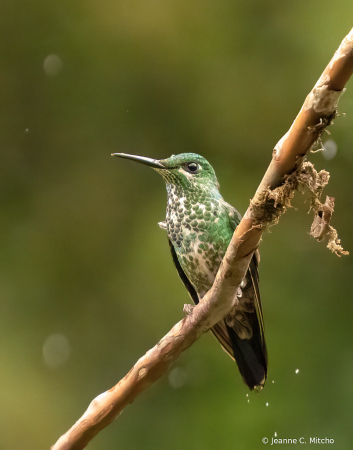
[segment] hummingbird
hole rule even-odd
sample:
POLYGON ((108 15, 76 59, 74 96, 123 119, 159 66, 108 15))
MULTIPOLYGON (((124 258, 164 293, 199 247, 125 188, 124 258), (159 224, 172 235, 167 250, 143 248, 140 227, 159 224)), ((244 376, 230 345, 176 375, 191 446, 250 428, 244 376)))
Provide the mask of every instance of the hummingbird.
MULTIPOLYGON (((172 257, 178 273, 194 303, 198 304, 211 287, 234 232, 241 219, 239 212, 224 200, 219 191, 219 186, 214 169, 204 157, 194 153, 183 153, 160 160, 122 153, 116 153, 112 155, 142 163, 156 170, 163 178, 166 184, 167 194, 166 219, 158 225, 167 232, 172 257)), ((241 376, 248 387, 258 391, 263 388, 267 375, 267 351, 265 343, 263 313, 260 299, 258 270, 259 254, 257 250, 252 258, 247 272, 236 292, 239 302, 228 315, 211 329, 225 351, 237 363, 241 376)))

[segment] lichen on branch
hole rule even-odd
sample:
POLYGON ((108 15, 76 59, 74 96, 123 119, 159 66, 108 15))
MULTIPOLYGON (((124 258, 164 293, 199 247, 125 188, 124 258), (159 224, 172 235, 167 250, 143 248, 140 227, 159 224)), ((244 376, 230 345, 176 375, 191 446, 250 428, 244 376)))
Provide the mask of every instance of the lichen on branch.
POLYGON ((250 205, 250 211, 254 226, 258 226, 263 228, 267 228, 278 223, 280 217, 291 206, 291 201, 296 191, 305 192, 305 188, 309 190, 311 194, 309 198, 310 202, 310 207, 308 212, 313 211, 314 217, 310 232, 313 237, 319 241, 326 239, 328 240, 327 247, 338 256, 350 254, 341 246, 336 229, 330 225, 331 218, 334 208, 334 198, 327 196, 324 204, 320 200, 324 188, 328 183, 330 176, 326 170, 317 171, 311 162, 305 161, 298 169, 291 174, 284 177, 283 183, 278 187, 274 189, 267 188, 258 193, 255 199, 251 200, 250 205))
POLYGON ((326 196, 325 203, 317 202, 314 209, 315 213, 314 219, 311 226, 310 235, 312 236, 320 242, 325 239, 328 241, 327 246, 330 250, 338 256, 344 255, 348 255, 350 253, 344 250, 340 242, 337 231, 330 223, 333 211, 334 211, 334 204, 335 198, 333 197, 326 196))

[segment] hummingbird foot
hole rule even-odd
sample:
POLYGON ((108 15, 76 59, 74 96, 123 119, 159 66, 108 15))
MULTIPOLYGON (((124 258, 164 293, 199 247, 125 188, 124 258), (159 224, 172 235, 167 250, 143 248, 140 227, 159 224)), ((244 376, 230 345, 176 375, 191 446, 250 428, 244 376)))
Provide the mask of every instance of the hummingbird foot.
POLYGON ((190 304, 184 304, 183 311, 185 316, 190 315, 192 312, 195 306, 190 304))

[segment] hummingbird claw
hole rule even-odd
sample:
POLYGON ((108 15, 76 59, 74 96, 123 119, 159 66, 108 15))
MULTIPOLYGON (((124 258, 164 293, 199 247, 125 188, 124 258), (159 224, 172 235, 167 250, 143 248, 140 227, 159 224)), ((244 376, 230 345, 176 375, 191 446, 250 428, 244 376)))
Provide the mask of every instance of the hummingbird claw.
POLYGON ((190 304, 184 304, 183 311, 185 316, 190 315, 192 312, 195 306, 190 304))

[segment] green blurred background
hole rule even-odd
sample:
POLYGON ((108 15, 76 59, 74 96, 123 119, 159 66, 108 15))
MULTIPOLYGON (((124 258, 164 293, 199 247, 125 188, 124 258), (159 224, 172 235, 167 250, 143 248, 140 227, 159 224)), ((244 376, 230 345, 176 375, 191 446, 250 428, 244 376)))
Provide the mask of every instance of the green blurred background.
MULTIPOLYGON (((225 199, 244 212, 270 160, 273 147, 290 126, 303 101, 352 24, 353 2, 320 0, 298 1, 164 0, 14 1, 2 0, 0 12, 0 114, 1 194, 0 317, 0 449, 8 450, 49 448, 81 415, 94 397, 112 386, 182 317, 182 305, 190 301, 173 267, 164 230, 156 225, 165 218, 166 193, 162 179, 147 167, 110 157, 111 152, 127 152, 161 159, 185 150, 202 154, 214 165, 225 199)), ((258 395, 247 391, 235 366, 210 335, 204 336, 175 363, 169 374, 142 395, 87 447, 91 449, 262 449, 262 437, 295 438, 326 437, 336 440, 330 448, 344 450, 353 448, 352 415, 353 393, 352 256, 338 258, 309 236, 308 195, 297 195, 292 208, 262 241, 260 274, 269 358, 269 377, 265 390, 258 395)), ((336 210, 333 221, 346 249, 353 251, 352 227, 353 109, 353 85, 351 81, 339 107, 348 116, 337 118, 331 132, 339 152, 318 153, 310 157, 318 169, 328 169, 332 179, 325 193, 336 197, 336 210)))

